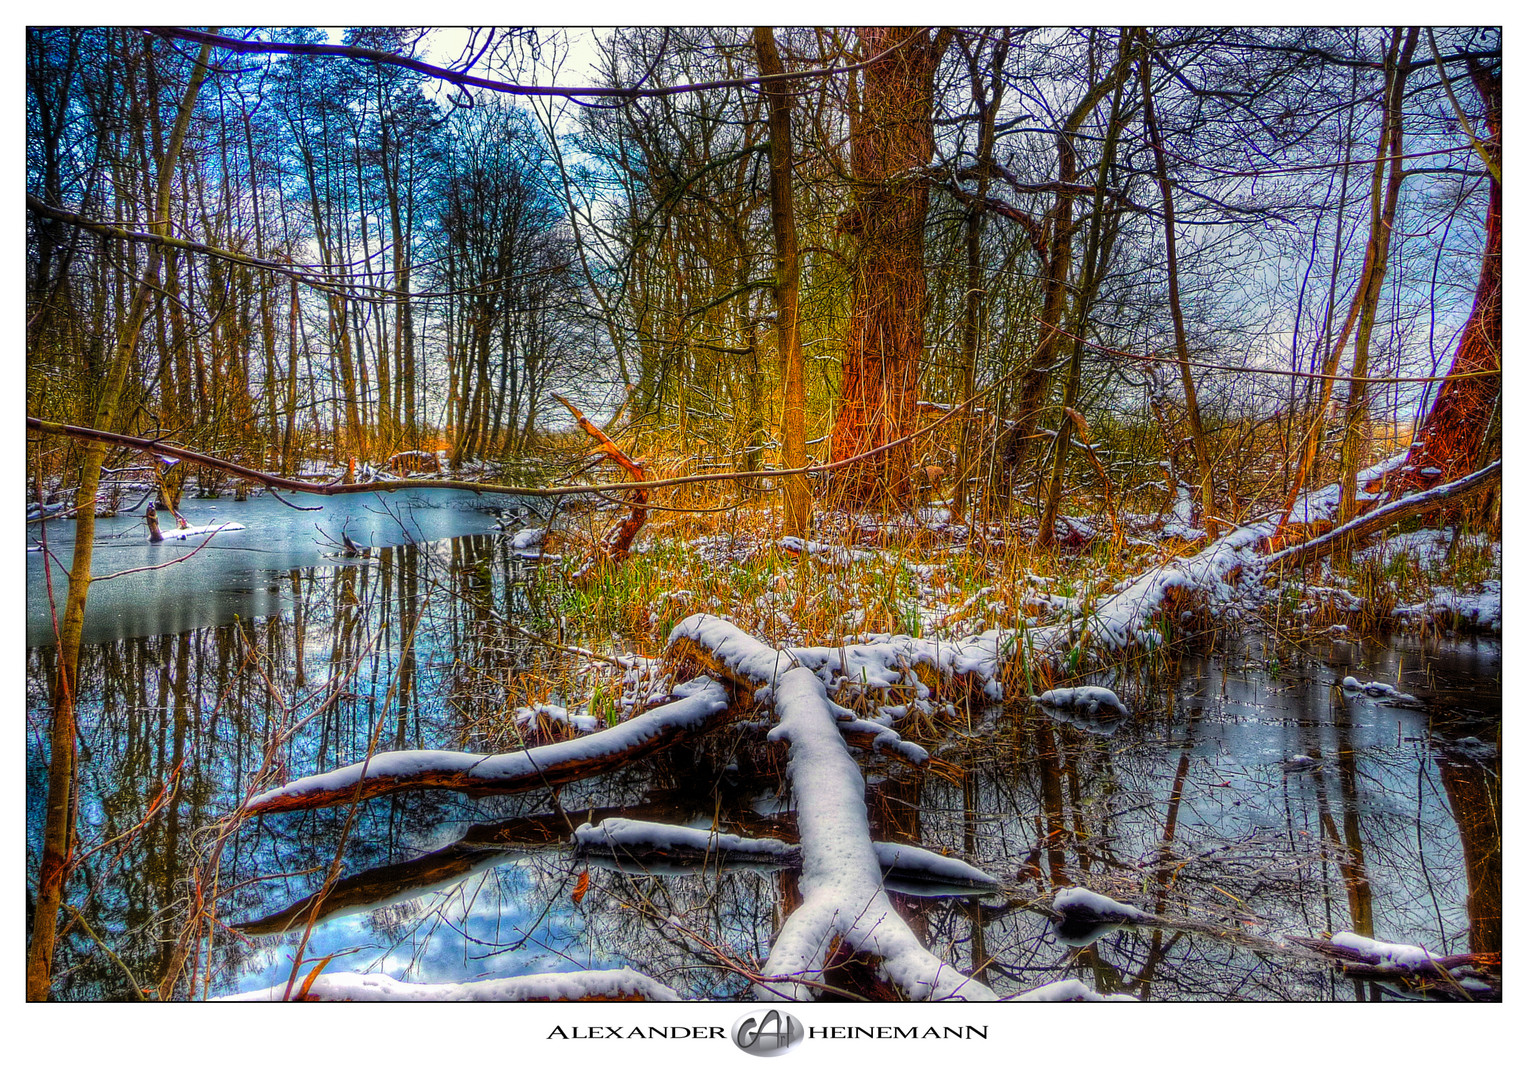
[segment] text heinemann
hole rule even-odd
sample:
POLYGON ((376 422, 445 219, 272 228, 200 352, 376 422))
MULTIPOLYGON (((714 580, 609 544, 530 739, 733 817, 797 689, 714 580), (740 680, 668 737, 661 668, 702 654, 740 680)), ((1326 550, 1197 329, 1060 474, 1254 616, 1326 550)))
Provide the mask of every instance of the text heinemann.
POLYGON ((974 1038, 987 1039, 987 1025, 971 1025, 937 1028, 932 1026, 924 1028, 885 1025, 872 1027, 851 1026, 807 1027, 808 1039, 963 1039, 974 1038))

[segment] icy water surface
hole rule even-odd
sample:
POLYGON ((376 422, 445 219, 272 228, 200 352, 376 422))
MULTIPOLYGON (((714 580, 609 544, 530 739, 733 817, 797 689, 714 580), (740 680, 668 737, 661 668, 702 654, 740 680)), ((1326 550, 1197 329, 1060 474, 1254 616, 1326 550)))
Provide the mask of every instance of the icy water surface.
MULTIPOLYGON (((171 963, 191 872, 216 852, 220 887, 211 957, 199 952, 197 997, 285 983, 295 959, 422 982, 474 980, 536 971, 631 965, 693 997, 745 998, 750 985, 727 964, 757 964, 794 899, 793 872, 751 866, 694 868, 584 860, 566 842, 574 824, 616 815, 795 839, 780 760, 758 730, 735 729, 560 792, 488 799, 416 792, 337 809, 264 817, 220 838, 215 825, 254 782, 273 730, 307 719, 271 766, 282 780, 347 763, 375 748, 515 749, 504 720, 524 701, 522 678, 547 674, 567 659, 515 633, 515 625, 557 633, 533 565, 514 558, 501 534, 450 535, 492 520, 472 509, 478 500, 420 497, 412 510, 416 543, 386 546, 403 514, 332 508, 326 529, 382 548, 367 561, 325 560, 305 528, 254 502, 219 509, 282 540, 267 552, 253 529, 190 582, 162 582, 110 616, 130 629, 111 638, 104 613, 82 658, 81 835, 94 841, 127 833, 164 799, 136 837, 81 875, 76 903, 146 987, 171 963), (305 945, 302 928, 331 869, 335 879, 305 945), (202 593, 236 598, 196 606, 202 593)), ((1387 993, 1267 944, 1344 930, 1448 953, 1501 949, 1499 643, 1407 639, 1277 654, 1255 640, 1187 656, 1175 677, 1151 689, 1120 681, 1134 715, 1113 728, 1076 725, 1026 705, 975 711, 927 741, 944 767, 920 774, 868 757, 871 819, 878 836, 960 856, 1012 884, 1004 893, 979 897, 894 894, 905 917, 935 952, 1007 995, 1073 975, 1099 990, 1155 1000, 1355 1000, 1387 993), (1090 887, 1161 918, 1156 928, 1113 929, 1090 943, 1060 941, 1040 902, 1068 884, 1090 887), (1395 684, 1420 700, 1409 707, 1339 689, 1344 676, 1395 684)), ((28 651, 28 871, 35 876, 45 774, 40 746, 50 654, 28 651)), ((63 941, 64 998, 124 997, 122 971, 77 934, 63 941)))
MULTIPOLYGON (((290 597, 283 594, 280 578, 291 569, 314 566, 341 549, 343 535, 360 547, 385 547, 491 531, 498 521, 487 510, 493 505, 512 506, 513 500, 447 489, 412 489, 395 493, 318 497, 289 494, 284 502, 268 495, 246 500, 185 498, 180 509, 192 526, 239 524, 246 527, 152 545, 140 514, 99 519, 91 569, 96 578, 189 557, 170 570, 133 573, 95 583, 90 592, 84 641, 95 643, 165 634, 291 612, 290 597)), ((27 524, 28 646, 54 639, 40 542, 45 538, 58 560, 52 563, 53 585, 61 609, 72 552, 73 521, 59 520, 27 524)), ((176 527, 170 515, 162 514, 161 529, 176 527)))

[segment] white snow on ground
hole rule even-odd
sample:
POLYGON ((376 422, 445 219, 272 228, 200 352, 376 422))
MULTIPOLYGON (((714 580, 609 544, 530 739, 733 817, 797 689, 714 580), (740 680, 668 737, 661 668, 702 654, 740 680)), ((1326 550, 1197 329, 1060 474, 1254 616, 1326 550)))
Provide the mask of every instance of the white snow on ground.
POLYGON ((1113 716, 1124 717, 1129 715, 1129 711, 1112 690, 1101 686, 1086 685, 1075 687, 1057 688, 1044 692, 1033 700, 1057 709, 1087 713, 1092 716, 1113 716))
POLYGON ((840 937, 850 949, 880 956, 880 972, 912 1000, 996 1000, 991 990, 930 954, 894 909, 881 884, 880 863, 870 840, 863 775, 848 752, 822 682, 808 670, 795 666, 778 677, 773 699, 779 721, 769 737, 789 744, 787 771, 797 804, 803 862, 799 887, 804 901, 782 927, 762 974, 783 980, 758 984, 755 992, 762 998, 810 999, 813 990, 789 978, 819 981, 833 940, 840 937))
POLYGON ((1083 921, 1114 923, 1129 923, 1138 922, 1148 917, 1141 909, 1115 900, 1084 888, 1073 887, 1059 890, 1052 899, 1051 906, 1057 913, 1068 919, 1083 921))
POLYGON ((543 546, 547 530, 543 528, 524 528, 517 531, 510 539, 509 544, 512 549, 519 551, 538 549, 543 546))
POLYGON ((165 541, 173 541, 220 532, 245 530, 247 526, 237 522, 224 522, 226 523, 191 526, 163 531, 162 536, 165 541))
POLYGON ((1324 608, 1355 613, 1362 612, 1365 605, 1363 600, 1344 588, 1337 586, 1304 585, 1302 592, 1302 599, 1296 610, 1296 615, 1309 617, 1324 608))
POLYGON ((513 753, 485 755, 453 751, 410 750, 377 754, 371 760, 295 781, 253 797, 245 808, 254 811, 281 797, 344 789, 366 777, 409 777, 432 772, 461 772, 487 782, 510 780, 533 776, 557 764, 595 759, 631 749, 672 728, 698 728, 729 707, 730 699, 725 687, 704 676, 673 688, 678 699, 616 726, 581 737, 513 753))
POLYGON ((1104 1002, 1139 1001, 1134 996, 1121 993, 1104 995, 1096 992, 1080 980, 1073 978, 1046 984, 1005 1000, 1019 1002, 1104 1002))
POLYGON ((847 566, 857 562, 877 559, 877 552, 855 548, 848 548, 811 541, 792 536, 784 536, 778 542, 778 546, 783 550, 793 554, 816 556, 827 560, 832 566, 847 566))
POLYGON ((1349 932, 1334 934, 1330 939, 1332 944, 1352 949, 1358 952, 1366 963, 1408 971, 1431 970, 1433 960, 1442 960, 1442 956, 1415 945, 1384 942, 1349 932))
MULTIPOLYGON (((543 973, 467 983, 414 984, 401 982, 384 974, 322 973, 314 979, 307 996, 322 1001, 377 1002, 492 1002, 575 1001, 593 998, 626 998, 657 1002, 676 1002, 682 999, 670 988, 627 967, 607 970, 543 973)), ((260 990, 214 999, 220 1001, 283 1001, 288 986, 285 982, 260 990)), ((299 977, 292 988, 294 994, 302 987, 303 977, 299 977)))
POLYGON ((1464 630, 1478 630, 1500 633, 1502 629, 1502 593, 1500 580, 1488 580, 1482 584, 1480 591, 1473 593, 1460 593, 1446 587, 1434 587, 1432 600, 1398 607, 1393 614, 1404 620, 1425 624, 1437 621, 1445 621, 1464 630))

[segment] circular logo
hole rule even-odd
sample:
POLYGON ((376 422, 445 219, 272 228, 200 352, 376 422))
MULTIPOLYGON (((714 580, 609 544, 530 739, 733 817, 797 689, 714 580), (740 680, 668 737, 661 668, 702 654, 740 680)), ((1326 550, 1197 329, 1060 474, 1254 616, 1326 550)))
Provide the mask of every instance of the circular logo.
POLYGON ((772 1008, 746 1014, 732 1028, 732 1038, 736 1046, 752 1056, 771 1057, 786 1054, 805 1040, 805 1030, 800 1021, 786 1011, 772 1008))

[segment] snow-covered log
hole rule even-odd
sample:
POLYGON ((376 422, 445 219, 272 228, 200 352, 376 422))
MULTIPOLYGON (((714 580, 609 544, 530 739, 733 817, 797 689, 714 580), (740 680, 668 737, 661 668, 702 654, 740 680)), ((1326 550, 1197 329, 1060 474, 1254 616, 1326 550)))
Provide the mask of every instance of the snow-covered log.
POLYGON ((1286 938, 1290 944, 1306 949, 1338 964, 1345 975, 1371 979, 1389 986, 1402 996, 1431 1000, 1476 1001, 1499 1001, 1501 997, 1501 958, 1499 953, 1439 955, 1416 945, 1386 942, 1351 932, 1333 934, 1329 940, 1299 937, 1286 938))
MULTIPOLYGON (((751 838, 723 832, 612 816, 597 823, 580 824, 574 834, 575 843, 584 851, 596 851, 637 858, 656 856, 681 861, 765 863, 777 866, 799 866, 802 860, 800 845, 773 838, 751 838)), ((872 845, 882 874, 922 881, 997 889, 1001 884, 996 878, 957 858, 941 855, 916 846, 887 842, 876 842, 872 845)))
POLYGON ((281 812, 333 805, 403 791, 429 788, 460 791, 476 796, 513 793, 590 777, 619 768, 705 731, 727 715, 731 699, 725 688, 707 677, 674 687, 675 699, 614 727, 582 737, 512 753, 485 755, 454 751, 415 750, 390 752, 329 772, 300 779, 252 797, 244 809, 257 813, 281 812))
POLYGON ((1266 570, 1273 571, 1308 564, 1325 556, 1340 547, 1350 545, 1406 517, 1438 508, 1500 482, 1502 465, 1499 459, 1484 468, 1446 484, 1413 493, 1357 517, 1345 524, 1304 543, 1285 548, 1268 557, 1263 565, 1266 570))
POLYGON ((831 955, 843 951, 872 957, 879 961, 877 970, 903 997, 915 1000, 996 1000, 992 990, 931 954, 894 909, 883 886, 880 859, 871 840, 864 779, 837 724, 845 710, 830 701, 824 680, 790 654, 771 649, 723 620, 693 616, 674 627, 669 648, 694 660, 709 655, 711 667, 772 701, 777 721, 768 738, 787 744, 787 773, 796 802, 802 862, 799 886, 803 901, 787 920, 772 947, 755 992, 762 999, 810 1000, 823 980, 831 955))
MULTIPOLYGON (((414 984, 402 982, 384 974, 337 973, 317 975, 299 998, 298 991, 304 989, 302 980, 292 987, 293 1000, 316 1002, 675 1002, 681 999, 670 987, 626 967, 617 969, 535 974, 467 983, 414 984)), ((288 988, 285 982, 270 987, 216 999, 220 1001, 285 1001, 288 988)))
POLYGON ((796 800, 803 864, 799 887, 803 902, 783 925, 761 974, 773 980, 756 986, 759 998, 810 999, 813 989, 794 980, 819 983, 836 944, 880 959, 879 973, 911 1000, 995 1000, 992 990, 931 954, 893 908, 882 884, 880 864, 870 838, 864 779, 839 731, 824 684, 811 672, 796 666, 779 677, 773 690, 778 721, 769 738, 788 743, 788 774, 796 800))

